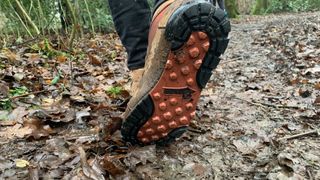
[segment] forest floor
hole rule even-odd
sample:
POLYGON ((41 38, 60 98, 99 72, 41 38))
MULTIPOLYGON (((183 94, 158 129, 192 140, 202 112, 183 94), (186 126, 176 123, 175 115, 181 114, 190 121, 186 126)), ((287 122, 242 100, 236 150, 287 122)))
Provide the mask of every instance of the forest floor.
POLYGON ((73 53, 62 52, 63 43, 43 41, 14 45, 7 49, 1 49, 0 57, 0 179, 94 179, 260 179, 320 179, 320 35, 320 12, 313 13, 273 15, 259 17, 246 16, 232 21, 232 29, 229 47, 203 93, 198 106, 197 117, 186 134, 176 142, 167 147, 146 146, 146 147, 127 146, 122 142, 118 131, 112 132, 117 128, 111 122, 118 121, 128 99, 128 89, 130 82, 125 65, 125 52, 116 35, 112 34, 83 39, 77 43, 73 53))

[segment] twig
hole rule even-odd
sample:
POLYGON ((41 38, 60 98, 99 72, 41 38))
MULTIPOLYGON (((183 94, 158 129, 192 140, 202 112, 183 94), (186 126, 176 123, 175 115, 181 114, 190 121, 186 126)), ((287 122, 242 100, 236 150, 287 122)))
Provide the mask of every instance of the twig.
POLYGON ((316 129, 318 130, 313 130, 311 131, 298 134, 290 136, 277 139, 277 141, 280 141, 293 139, 309 135, 317 134, 315 135, 319 136, 319 133, 320 129, 316 129))
POLYGON ((314 179, 312 174, 309 169, 308 167, 307 172, 308 175, 310 180, 313 180, 314 179))
POLYGON ((11 100, 23 97, 31 95, 40 94, 41 93, 54 91, 56 89, 52 89, 50 90, 44 90, 32 92, 21 95, 10 97, 9 100, 11 100))
POLYGON ((74 84, 74 79, 73 66, 72 62, 73 64, 73 62, 71 58, 69 58, 69 66, 70 70, 71 82, 70 83, 72 87, 74 84))
POLYGON ((268 103, 260 102, 253 101, 254 103, 258 103, 265 106, 269 107, 278 108, 284 108, 297 109, 301 109, 301 107, 297 106, 293 106, 279 105, 272 104, 268 103))
POLYGON ((266 107, 262 105, 263 104, 257 103, 243 99, 236 97, 234 98, 236 99, 247 102, 248 103, 252 105, 258 106, 264 108, 266 107))
POLYGON ((220 65, 224 64, 228 64, 229 63, 239 61, 244 59, 241 57, 236 57, 238 58, 234 58, 226 61, 222 61, 220 64, 220 65))
POLYGON ((297 106, 293 106, 279 105, 268 103, 261 102, 255 101, 250 101, 236 97, 236 99, 244 101, 250 104, 255 105, 261 107, 270 107, 279 109, 281 108, 296 109, 301 109, 302 107, 297 106))

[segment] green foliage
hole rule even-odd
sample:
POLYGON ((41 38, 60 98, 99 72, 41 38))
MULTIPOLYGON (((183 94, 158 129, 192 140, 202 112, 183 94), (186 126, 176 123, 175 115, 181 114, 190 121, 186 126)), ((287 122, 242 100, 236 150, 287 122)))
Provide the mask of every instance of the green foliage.
POLYGON ((93 22, 95 26, 98 31, 110 31, 114 29, 114 27, 112 17, 109 13, 110 12, 106 12, 102 9, 96 8, 95 11, 95 19, 94 17, 93 22))
POLYGON ((0 109, 5 110, 11 110, 12 108, 11 100, 8 98, 0 100, 0 109))
MULTIPOLYGON (((253 14, 265 14, 267 12, 268 6, 269 5, 268 0, 257 0, 256 3, 256 4, 253 10, 253 14)), ((277 7, 276 1, 274 4, 270 3, 273 7, 273 5, 277 7)))
POLYGON ((22 95, 27 93, 28 91, 27 87, 23 86, 19 87, 17 87, 11 90, 9 90, 10 95, 11 97, 18 96, 22 95))
POLYGON ((299 12, 310 11, 319 10, 320 8, 320 1, 318 0, 257 0, 256 3, 255 7, 253 11, 253 14, 261 14, 272 13, 291 12, 299 12))
POLYGON ((0 31, 5 27, 6 23, 8 20, 5 15, 5 14, 0 11, 0 31))
MULTIPOLYGON (((70 12, 65 12, 66 10, 64 6, 61 12, 61 4, 58 2, 62 2, 65 0, 19 0, 19 1, 26 11, 32 20, 37 26, 41 31, 43 35, 54 32, 59 34, 62 27, 61 16, 63 20, 70 18, 70 12)), ((114 30, 112 18, 110 14, 107 0, 100 0, 94 1, 86 0, 88 7, 87 9, 86 5, 85 0, 71 0, 72 4, 75 8, 77 12, 76 13, 80 26, 87 32, 92 30, 91 27, 94 26, 95 31, 105 32, 110 31, 114 30), (91 22, 90 16, 93 20, 91 22)), ((34 32, 31 27, 30 29, 24 17, 22 17, 12 0, 2 0, 0 8, 0 36, 3 36, 5 34, 14 34, 18 37, 27 35, 34 32)), ((72 25, 69 24, 68 29, 68 33, 72 32, 71 31, 72 25)))
POLYGON ((61 75, 61 72, 59 71, 52 81, 49 83, 52 85, 54 85, 58 83, 60 79, 61 75))
POLYGON ((27 93, 28 93, 28 91, 27 87, 23 86, 19 87, 17 87, 13 89, 10 89, 9 92, 9 98, 1 99, 0 102, 0 109, 7 110, 11 110, 12 108, 12 103, 10 98, 17 96, 23 95, 27 93))
POLYGON ((112 87, 107 90, 106 89, 107 95, 108 93, 111 97, 115 98, 120 95, 123 90, 123 88, 119 86, 114 86, 112 87))

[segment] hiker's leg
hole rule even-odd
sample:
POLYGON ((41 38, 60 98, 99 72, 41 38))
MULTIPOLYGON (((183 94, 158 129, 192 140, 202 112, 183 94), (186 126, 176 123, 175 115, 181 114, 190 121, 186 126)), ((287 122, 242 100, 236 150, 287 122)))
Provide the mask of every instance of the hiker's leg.
POLYGON ((225 11, 225 4, 224 0, 218 0, 218 4, 221 9, 225 11))
POLYGON ((108 0, 111 12, 117 33, 118 33, 122 42, 126 49, 128 56, 128 68, 131 70, 139 69, 144 67, 148 43, 148 38, 149 26, 151 18, 151 13, 149 5, 147 0, 108 0))

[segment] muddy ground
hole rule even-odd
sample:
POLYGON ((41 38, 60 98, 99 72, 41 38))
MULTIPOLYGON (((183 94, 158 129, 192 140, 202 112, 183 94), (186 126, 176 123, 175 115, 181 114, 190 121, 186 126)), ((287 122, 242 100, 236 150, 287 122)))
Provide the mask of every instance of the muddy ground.
POLYGON ((117 37, 113 34, 83 40, 77 44, 77 48, 71 54, 62 54, 57 51, 61 49, 58 43, 53 43, 46 48, 43 42, 32 42, 33 44, 12 45, 9 49, 2 49, 0 56, 0 98, 10 100, 3 102, 0 111, 0 175, 0 179, 110 179, 273 179, 320 179, 320 107, 320 12, 312 13, 275 15, 260 17, 247 16, 233 21, 229 47, 203 93, 198 106, 197 117, 186 134, 176 142, 167 147, 149 146, 145 147, 127 146, 122 142, 118 131, 112 132, 117 128, 109 123, 119 120, 119 115, 123 112, 128 96, 127 92, 130 82, 125 65, 125 53, 117 37))

